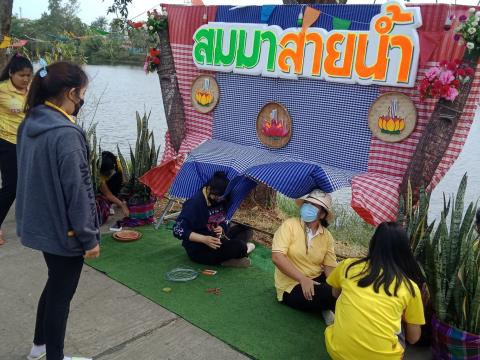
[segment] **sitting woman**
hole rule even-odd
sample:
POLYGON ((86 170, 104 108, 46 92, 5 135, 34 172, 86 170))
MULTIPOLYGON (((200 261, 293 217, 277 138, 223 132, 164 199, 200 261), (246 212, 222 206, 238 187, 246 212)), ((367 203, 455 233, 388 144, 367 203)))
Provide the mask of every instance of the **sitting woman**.
POLYGON ((184 203, 180 214, 173 229, 173 235, 183 241, 182 244, 191 260, 198 263, 209 265, 219 265, 237 267, 247 267, 251 265, 251 261, 247 256, 255 247, 254 243, 248 242, 252 236, 252 230, 240 225, 229 227, 226 221, 226 211, 228 204, 224 197, 229 181, 224 172, 216 172, 209 182, 192 197, 184 203))
POLYGON ((291 218, 286 220, 275 233, 272 245, 272 260, 276 267, 275 272, 275 285, 277 292, 277 299, 287 305, 300 310, 311 311, 321 311, 326 323, 330 325, 333 321, 333 312, 336 300, 332 295, 332 289, 326 282, 326 278, 334 269, 337 264, 334 248, 334 239, 326 227, 333 221, 334 217, 331 207, 332 200, 330 195, 318 189, 296 201, 300 208, 300 218, 291 218))
POLYGON ((326 346, 332 359, 359 360, 402 359, 405 349, 404 339, 413 344, 419 340, 421 333, 421 325, 425 323, 421 292, 418 285, 424 282, 420 269, 410 249, 408 236, 398 223, 382 223, 377 228, 370 242, 368 255, 360 259, 349 259, 342 261, 326 280, 334 289, 334 296, 341 294, 336 305, 335 323, 325 330, 326 346), (403 320, 404 330, 403 335, 401 324, 403 320))
POLYGON ((124 202, 117 197, 120 191, 124 181, 122 168, 120 163, 116 156, 112 153, 107 151, 103 151, 102 155, 99 181, 100 179, 99 190, 100 194, 96 198, 97 208, 100 224, 104 224, 107 220, 112 211, 112 204, 116 204, 122 211, 125 217, 129 217, 129 210, 125 202, 124 202))

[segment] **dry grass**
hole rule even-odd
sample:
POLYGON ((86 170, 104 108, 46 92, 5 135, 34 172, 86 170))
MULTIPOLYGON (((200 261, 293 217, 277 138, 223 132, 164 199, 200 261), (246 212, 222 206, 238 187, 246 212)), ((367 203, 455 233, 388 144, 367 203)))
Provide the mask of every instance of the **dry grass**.
MULTIPOLYGON (((268 247, 271 247, 273 235, 276 230, 285 219, 294 216, 298 216, 298 209, 292 200, 279 195, 277 198, 277 206, 272 209, 267 209, 262 207, 250 200, 244 201, 233 217, 232 221, 248 225, 254 229, 254 241, 263 244, 268 247)), ((367 224, 361 219, 348 207, 337 205, 335 206, 336 222, 328 228, 336 240, 336 249, 337 255, 341 258, 362 256, 365 255, 369 240, 373 232, 373 227, 367 224)), ((160 216, 168 201, 166 198, 157 201, 155 213, 156 217, 160 216)), ((170 212, 181 211, 181 202, 175 202, 170 212)))

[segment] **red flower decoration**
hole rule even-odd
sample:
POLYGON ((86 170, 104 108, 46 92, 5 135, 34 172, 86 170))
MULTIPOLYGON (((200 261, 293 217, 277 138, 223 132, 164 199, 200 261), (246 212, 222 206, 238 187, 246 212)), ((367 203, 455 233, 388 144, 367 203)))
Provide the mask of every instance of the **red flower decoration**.
POLYGON ((153 48, 151 48, 150 51, 150 56, 154 57, 158 57, 160 54, 160 50, 153 48))

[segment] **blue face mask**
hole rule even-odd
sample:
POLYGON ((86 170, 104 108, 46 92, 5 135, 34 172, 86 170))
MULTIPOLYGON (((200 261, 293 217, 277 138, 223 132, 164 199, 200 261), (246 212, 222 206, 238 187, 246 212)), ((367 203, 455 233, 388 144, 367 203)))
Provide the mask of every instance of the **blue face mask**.
POLYGON ((300 214, 303 221, 308 223, 317 220, 319 211, 319 209, 313 205, 305 202, 301 207, 300 210, 300 214))

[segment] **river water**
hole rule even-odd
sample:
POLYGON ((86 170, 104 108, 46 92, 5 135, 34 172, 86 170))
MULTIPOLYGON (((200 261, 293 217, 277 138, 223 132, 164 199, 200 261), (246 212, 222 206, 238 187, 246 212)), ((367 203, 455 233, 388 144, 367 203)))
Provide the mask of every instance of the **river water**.
MULTIPOLYGON (((118 143, 122 152, 127 151, 130 143, 134 147, 136 136, 136 125, 135 112, 151 111, 150 126, 154 133, 157 144, 161 144, 162 152, 164 137, 167 127, 164 115, 163 106, 158 78, 155 74, 146 75, 142 69, 142 63, 135 67, 129 66, 89 65, 85 67, 91 80, 87 94, 84 115, 85 121, 98 121, 97 134, 101 141, 102 149, 115 151, 118 143)), ((460 157, 432 193, 430 212, 433 217, 437 217, 443 206, 443 193, 455 193, 464 173, 468 172, 467 201, 476 201, 480 196, 480 111, 477 111, 474 123, 466 143, 460 157)), ((341 204, 349 204, 351 195, 350 189, 342 189, 333 194, 336 201, 341 204)))

